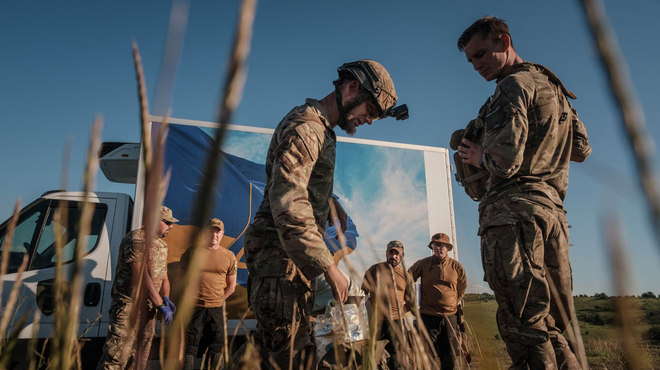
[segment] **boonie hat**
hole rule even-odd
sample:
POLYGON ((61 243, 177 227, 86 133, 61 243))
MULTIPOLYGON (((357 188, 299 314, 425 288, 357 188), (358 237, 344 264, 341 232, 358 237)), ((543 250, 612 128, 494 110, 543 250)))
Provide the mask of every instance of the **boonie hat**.
POLYGON ((216 218, 211 218, 213 219, 208 220, 205 226, 208 228, 213 227, 219 228, 222 232, 224 229, 224 225, 222 221, 220 219, 216 218))
POLYGON ((404 251, 404 247, 402 243, 400 241, 394 240, 395 241, 391 241, 387 244, 387 248, 386 250, 394 249, 398 251, 400 253, 399 254, 403 255, 404 251))
POLYGON ((446 246, 449 251, 453 249, 453 245, 451 244, 449 236, 443 233, 437 233, 432 236, 431 241, 428 246, 431 250, 432 249, 433 244, 442 244, 446 245, 446 246))
POLYGON ((172 210, 169 208, 165 206, 161 206, 160 212, 161 214, 161 220, 167 221, 173 223, 179 222, 179 220, 173 217, 172 210))

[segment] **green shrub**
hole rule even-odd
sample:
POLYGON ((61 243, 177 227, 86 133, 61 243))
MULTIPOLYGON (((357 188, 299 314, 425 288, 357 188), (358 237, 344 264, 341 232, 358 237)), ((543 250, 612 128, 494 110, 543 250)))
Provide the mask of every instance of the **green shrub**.
POLYGON ((652 326, 646 331, 642 334, 642 338, 645 340, 658 341, 660 341, 660 326, 652 326))

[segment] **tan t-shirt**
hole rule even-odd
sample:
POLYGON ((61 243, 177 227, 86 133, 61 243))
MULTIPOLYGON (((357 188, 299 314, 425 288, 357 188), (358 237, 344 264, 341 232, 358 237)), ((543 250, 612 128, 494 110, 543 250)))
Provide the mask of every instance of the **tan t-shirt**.
MULTIPOLYGON (((201 274, 198 296, 197 306, 206 308, 215 307, 220 307, 225 303, 224 290, 226 287, 226 276, 237 275, 237 262, 234 253, 222 247, 215 250, 211 250, 204 248, 199 248, 199 252, 205 253, 204 259, 204 265, 201 274)), ((193 248, 190 248, 181 256, 179 268, 187 270, 193 248)))
POLYGON ((404 297, 406 289, 406 283, 405 272, 400 265, 394 268, 394 279, 396 286, 393 286, 392 277, 392 273, 390 269, 390 265, 386 262, 381 262, 370 267, 366 272, 363 279, 362 287, 364 291, 370 295, 370 300, 372 307, 376 306, 376 299, 378 287, 383 287, 387 293, 387 297, 382 299, 378 304, 380 309, 380 318, 385 317, 389 315, 389 307, 391 305, 392 319, 396 320, 400 318, 399 305, 405 314, 404 301, 404 297))
POLYGON ((421 291, 420 310, 421 313, 433 316, 448 316, 456 313, 458 304, 463 298, 467 285, 467 281, 463 266, 457 261, 447 256, 442 260, 433 255, 415 262, 408 272, 411 274, 414 281, 421 277, 421 282, 420 287, 421 291))

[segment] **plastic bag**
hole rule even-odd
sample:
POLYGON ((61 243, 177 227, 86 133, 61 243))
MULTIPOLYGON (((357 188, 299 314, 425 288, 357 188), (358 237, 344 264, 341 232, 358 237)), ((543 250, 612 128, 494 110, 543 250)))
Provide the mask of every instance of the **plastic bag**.
POLYGON ((367 297, 349 297, 349 302, 356 302, 343 305, 346 321, 344 321, 344 316, 338 303, 334 300, 329 301, 326 306, 325 314, 316 316, 314 324, 314 337, 317 355, 317 361, 320 362, 326 354, 335 348, 335 341, 338 343, 347 343, 365 340, 369 337, 368 313, 366 307, 367 297))

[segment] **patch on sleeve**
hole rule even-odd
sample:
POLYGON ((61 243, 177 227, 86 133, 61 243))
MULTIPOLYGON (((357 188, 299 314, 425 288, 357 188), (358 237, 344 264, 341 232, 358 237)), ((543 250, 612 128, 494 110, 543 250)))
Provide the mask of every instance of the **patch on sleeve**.
POLYGON ((486 128, 490 131, 499 129, 504 124, 506 116, 505 111, 501 105, 497 105, 496 107, 492 109, 486 114, 485 119, 486 128))
POLYGON ((288 141, 285 145, 281 154, 281 161, 284 168, 290 173, 313 162, 313 159, 307 147, 301 137, 297 135, 290 136, 288 141))

